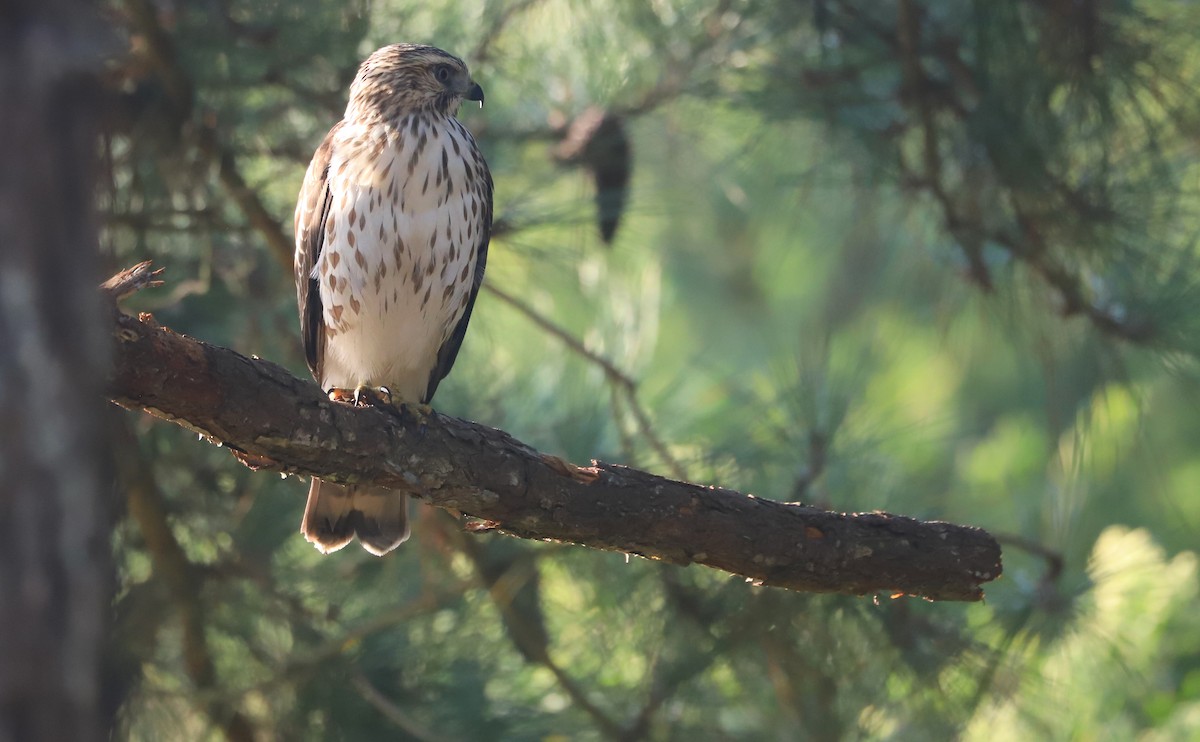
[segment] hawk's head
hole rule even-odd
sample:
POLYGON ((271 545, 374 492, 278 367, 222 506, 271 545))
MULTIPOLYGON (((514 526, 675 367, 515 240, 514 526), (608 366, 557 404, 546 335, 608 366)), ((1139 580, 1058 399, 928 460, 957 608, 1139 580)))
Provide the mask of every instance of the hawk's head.
POLYGON ((351 87, 347 118, 354 114, 392 119, 417 111, 454 115, 463 100, 479 101, 482 106, 484 92, 471 78, 462 60, 440 49, 430 46, 402 43, 386 46, 372 53, 361 65, 351 87))

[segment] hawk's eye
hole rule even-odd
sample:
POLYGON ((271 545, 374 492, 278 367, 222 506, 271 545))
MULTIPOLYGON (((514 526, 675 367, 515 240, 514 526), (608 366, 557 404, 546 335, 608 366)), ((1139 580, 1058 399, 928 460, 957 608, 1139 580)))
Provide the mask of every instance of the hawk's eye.
POLYGON ((448 65, 443 64, 435 67, 434 72, 435 78, 441 83, 445 84, 452 78, 452 68, 448 65))

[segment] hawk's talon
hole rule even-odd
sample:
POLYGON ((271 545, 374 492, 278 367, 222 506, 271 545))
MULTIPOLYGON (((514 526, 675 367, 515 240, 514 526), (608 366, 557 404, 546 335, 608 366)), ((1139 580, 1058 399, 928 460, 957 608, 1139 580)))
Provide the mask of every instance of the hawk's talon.
POLYGON ((356 391, 362 401, 359 406, 388 407, 392 407, 393 403, 391 393, 386 387, 375 387, 361 386, 356 391))
POLYGON ((353 389, 333 388, 328 391, 328 396, 331 401, 346 403, 358 407, 372 406, 377 407, 393 407, 391 391, 386 387, 380 387, 376 388, 363 385, 353 389))

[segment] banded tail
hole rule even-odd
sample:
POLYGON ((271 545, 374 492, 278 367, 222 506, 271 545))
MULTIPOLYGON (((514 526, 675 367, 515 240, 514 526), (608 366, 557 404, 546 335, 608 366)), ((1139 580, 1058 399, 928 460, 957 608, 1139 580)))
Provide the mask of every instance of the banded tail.
POLYGON ((357 535, 363 548, 375 555, 382 556, 397 547, 408 538, 407 496, 397 491, 369 485, 342 485, 321 480, 313 477, 301 529, 307 540, 323 553, 329 553, 344 547, 357 535))

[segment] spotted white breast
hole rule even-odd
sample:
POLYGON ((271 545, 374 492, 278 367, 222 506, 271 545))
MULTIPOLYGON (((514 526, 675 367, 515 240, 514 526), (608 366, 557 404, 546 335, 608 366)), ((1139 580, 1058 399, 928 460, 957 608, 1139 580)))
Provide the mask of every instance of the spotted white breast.
POLYGON ((388 387, 400 401, 422 401, 442 347, 467 309, 476 270, 476 247, 487 229, 486 170, 472 137, 454 117, 412 113, 397 124, 345 125, 332 134, 323 247, 310 274, 319 284, 325 334, 320 383, 325 388, 388 387))

